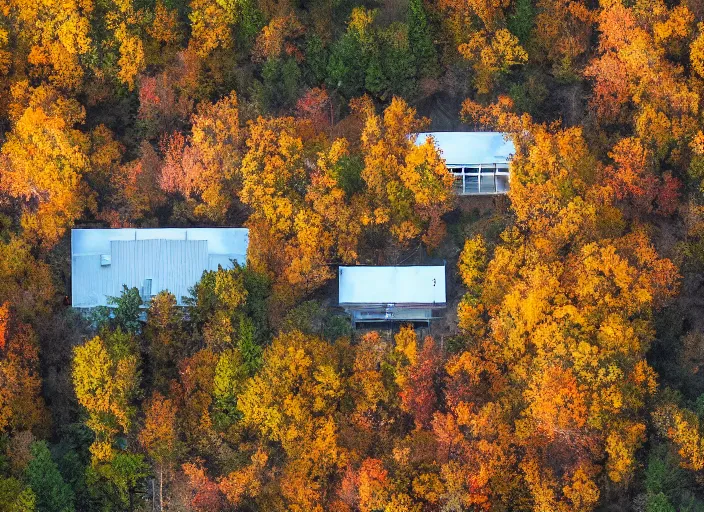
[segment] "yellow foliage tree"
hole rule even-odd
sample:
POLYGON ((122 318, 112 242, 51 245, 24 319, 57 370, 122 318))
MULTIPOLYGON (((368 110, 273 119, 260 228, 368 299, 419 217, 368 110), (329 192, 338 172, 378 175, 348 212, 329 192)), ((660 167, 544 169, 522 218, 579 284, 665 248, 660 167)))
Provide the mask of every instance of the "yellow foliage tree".
POLYGON ((132 402, 137 392, 139 383, 139 373, 137 369, 137 357, 131 353, 130 346, 133 342, 129 335, 118 332, 110 334, 109 344, 97 336, 74 349, 72 377, 77 400, 88 412, 87 426, 95 433, 96 437, 90 448, 94 464, 111 460, 114 454, 114 443, 117 435, 126 435, 130 430, 136 410, 132 402))
POLYGON ((361 220, 364 225, 388 229, 399 243, 406 244, 419 237, 431 249, 439 245, 445 235, 445 224, 440 217, 451 209, 454 198, 452 192, 453 179, 432 140, 416 145, 414 134, 420 131, 426 120, 417 118, 416 111, 399 98, 394 98, 381 116, 376 114, 370 102, 365 100, 358 103, 356 108, 364 116, 364 126, 362 134, 362 152, 364 156, 364 167, 362 177, 367 186, 364 209, 361 220))
POLYGON ((277 337, 264 353, 262 370, 248 382, 238 400, 238 407, 242 413, 244 423, 255 431, 262 440, 280 443, 287 459, 283 467, 282 493, 290 508, 296 510, 318 510, 324 503, 326 482, 346 464, 345 450, 338 444, 338 429, 335 419, 335 412, 344 393, 344 383, 339 371, 333 347, 325 341, 294 331, 277 337))

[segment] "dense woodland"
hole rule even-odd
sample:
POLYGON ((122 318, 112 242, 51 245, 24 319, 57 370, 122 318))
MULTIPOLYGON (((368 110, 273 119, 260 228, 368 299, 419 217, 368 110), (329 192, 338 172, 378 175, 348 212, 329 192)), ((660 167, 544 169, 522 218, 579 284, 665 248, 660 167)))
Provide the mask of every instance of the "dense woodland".
POLYGON ((0 0, 0 512, 146 511, 442 512, 477 511, 704 511, 704 2, 700 0, 55 0, 0 0), (248 264, 205 273, 186 308, 165 291, 144 305, 136 288, 112 299, 112 307, 80 313, 70 307, 70 227, 74 227, 245 226, 251 230, 248 264), (423 334, 406 326, 390 331, 351 331, 348 319, 334 306, 336 265, 420 263, 446 260, 451 299, 444 318, 423 334), (410 134, 424 129, 500 130, 514 137, 511 190, 505 201, 454 196, 452 178, 432 142, 416 146, 410 134))

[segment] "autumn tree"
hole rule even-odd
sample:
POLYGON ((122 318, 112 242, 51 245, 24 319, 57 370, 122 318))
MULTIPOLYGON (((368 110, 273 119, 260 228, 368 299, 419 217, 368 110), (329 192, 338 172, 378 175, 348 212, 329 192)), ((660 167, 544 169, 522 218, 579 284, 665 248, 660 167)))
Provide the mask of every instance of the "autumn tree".
POLYGON ((242 414, 244 424, 252 429, 260 439, 280 443, 285 462, 282 468, 283 476, 280 482, 282 496, 291 507, 310 510, 323 505, 327 491, 326 482, 343 467, 345 460, 344 450, 337 443, 337 427, 333 416, 343 395, 343 382, 337 366, 334 348, 322 340, 295 331, 278 336, 264 352, 262 369, 246 385, 238 400, 238 408, 242 414))
POLYGON ((420 429, 429 427, 434 414, 438 407, 439 403, 436 387, 436 379, 438 382, 440 377, 439 370, 441 361, 439 351, 433 339, 428 336, 424 341, 416 360, 408 370, 402 381, 400 392, 402 407, 405 411, 410 413, 413 417, 416 428, 420 429))
POLYGON ((220 490, 217 483, 212 480, 203 467, 202 460, 196 460, 198 461, 186 463, 182 465, 182 470, 187 479, 190 497, 189 495, 188 505, 198 512, 218 512, 225 509, 226 503, 224 496, 220 490))
POLYGON ((189 16, 191 28, 191 37, 188 43, 201 58, 207 57, 216 50, 221 49, 228 50, 233 44, 232 30, 235 19, 235 3, 220 3, 213 0, 191 0, 190 4, 191 12, 189 16))
POLYGON ((138 74, 145 68, 145 57, 142 28, 140 24, 140 19, 145 13, 138 9, 132 0, 118 0, 108 4, 105 20, 106 28, 112 32, 113 39, 112 43, 116 48, 118 57, 116 75, 117 79, 130 90, 134 89, 138 74))
POLYGON ((188 335, 184 329, 182 312, 177 306, 176 298, 167 291, 162 291, 150 300, 147 316, 147 321, 144 329, 145 337, 149 345, 149 353, 151 361, 151 372, 155 388, 164 390, 168 387, 168 383, 177 376, 176 363, 185 356, 188 345, 188 335))
MULTIPOLYGON (((126 227, 152 218, 156 211, 166 203, 166 196, 159 186, 159 181, 162 163, 154 148, 148 142, 143 142, 138 149, 139 157, 134 160, 124 163, 112 159, 107 167, 108 173, 103 175, 106 181, 105 188, 97 190, 99 194, 99 205, 98 218, 107 222, 113 227, 126 227)), ((109 143, 113 141, 112 137, 106 140, 102 136, 93 138, 96 143, 109 143)), ((102 171, 101 166, 95 170, 102 171)))
POLYGON ((144 425, 139 434, 139 441, 155 464, 155 471, 158 477, 158 495, 159 510, 164 510, 164 484, 169 481, 171 472, 179 452, 179 446, 178 433, 176 427, 176 418, 177 410, 172 400, 166 398, 156 391, 151 399, 145 403, 145 418, 144 425))
POLYGON ((445 233, 445 225, 441 216, 451 209, 453 199, 452 190, 452 178, 432 140, 417 145, 413 134, 420 131, 425 121, 417 118, 415 109, 410 108, 404 101, 395 98, 381 116, 376 114, 368 101, 362 101, 357 105, 364 115, 365 121, 362 137, 362 148, 365 166, 362 172, 362 177, 367 187, 361 221, 363 225, 388 230, 400 244, 406 244, 420 237, 431 250, 439 245, 445 233))
POLYGON ((156 138, 183 129, 193 111, 193 97, 181 86, 179 78, 183 71, 177 65, 172 67, 154 76, 143 76, 139 81, 139 103, 138 122, 144 129, 146 138, 156 138))
MULTIPOLYGON (((591 510, 599 500, 598 476, 603 473, 614 483, 628 482, 636 467, 635 453, 644 441, 646 425, 640 418, 647 398, 656 391, 655 373, 644 358, 652 338, 652 311, 663 304, 676 291, 677 273, 671 261, 659 257, 642 231, 623 232, 619 211, 607 202, 593 180, 599 177, 579 130, 552 131, 534 125, 528 139, 520 139, 512 165, 511 199, 516 222, 504 232, 484 272, 482 248, 477 240, 467 243, 459 269, 470 291, 471 301, 489 314, 472 317, 474 323, 485 323, 481 329, 474 327, 464 350, 446 364, 448 414, 436 414, 432 426, 448 448, 446 467, 465 467, 476 477, 460 486, 457 497, 462 503, 502 503, 517 489, 527 489, 534 509, 569 510, 591 510), (602 217, 597 223, 596 204, 602 217), (493 479, 501 474, 501 486, 493 479), (463 434, 464 427, 473 433, 469 436, 463 434)), ((442 482, 448 487, 451 483, 446 473, 442 482)))
POLYGON ((75 127, 84 121, 85 111, 77 101, 63 98, 59 92, 50 86, 30 87, 27 82, 20 82, 13 87, 12 131, 8 135, 1 152, 0 166, 1 186, 3 191, 22 202, 22 224, 26 237, 47 247, 52 246, 84 211, 94 205, 92 198, 85 185, 84 176, 89 170, 89 160, 88 155, 89 139, 75 127))
POLYGON ((220 441, 217 437, 213 422, 212 406, 214 399, 214 389, 215 373, 218 361, 218 355, 210 348, 205 348, 180 361, 178 366, 179 374, 179 379, 171 385, 170 396, 179 412, 177 425, 189 450, 198 455, 209 455, 213 453, 220 441))
POLYGON ((589 42, 594 30, 594 13, 586 2, 578 1, 552 0, 541 0, 536 4, 537 12, 535 16, 533 34, 539 51, 534 53, 537 59, 551 64, 554 74, 564 80, 575 80, 584 65, 589 46, 589 42))
POLYGON ((693 15, 685 5, 669 8, 660 2, 653 2, 650 9, 640 10, 625 5, 621 2, 613 2, 599 11, 598 25, 601 32, 598 53, 585 70, 585 75, 594 80, 594 91, 591 102, 600 121, 604 123, 627 122, 633 126, 637 135, 660 156, 678 139, 683 142, 694 135, 692 131, 696 125, 694 120, 699 110, 699 93, 687 83, 683 76, 681 66, 669 58, 672 45, 678 48, 692 36, 693 15), (648 61, 647 67, 641 64, 648 61))
POLYGON ((68 5, 58 1, 26 2, 19 0, 9 0, 3 3, 4 16, 8 16, 18 59, 20 66, 27 66, 26 75, 39 80, 46 78, 56 87, 71 91, 79 89, 83 83, 85 71, 82 59, 93 50, 95 44, 91 37, 91 16, 96 5, 90 0, 82 0, 68 5))
POLYGON ((153 11, 151 24, 144 29, 149 37, 144 43, 145 64, 160 64, 165 65, 170 63, 175 58, 184 37, 184 27, 179 18, 179 11, 171 6, 167 5, 162 0, 158 0, 153 11))
POLYGON ((389 435, 400 406, 394 382, 388 378, 383 369, 392 365, 392 351, 389 343, 376 332, 372 332, 364 335, 358 343, 349 381, 349 395, 353 400, 354 408, 348 415, 348 420, 354 424, 357 429, 381 436, 389 435))
POLYGON ((39 369, 39 352, 38 341, 31 327, 16 320, 9 303, 6 302, 0 306, 0 383, 0 431, 9 434, 27 431, 41 432, 46 425, 47 418, 43 400, 41 396, 41 381, 39 369))
POLYGON ((355 258, 355 226, 349 224, 350 217, 345 195, 332 175, 335 163, 347 152, 343 142, 333 146, 327 154, 321 151, 318 155, 321 169, 316 169, 308 162, 316 156, 310 141, 299 136, 311 127, 306 122, 298 123, 292 118, 280 118, 268 120, 261 118, 250 126, 250 135, 247 141, 248 149, 242 161, 242 183, 241 200, 253 209, 248 221, 250 236, 249 262, 255 270, 277 276, 294 294, 312 290, 334 276, 328 264, 336 255, 348 262, 355 258), (351 235, 341 238, 340 248, 336 247, 336 232, 332 226, 341 227, 351 235), (280 244, 284 250, 277 249, 280 244))
POLYGON ((316 125, 321 126, 327 126, 332 122, 330 114, 333 108, 329 95, 325 88, 316 88, 309 89, 297 102, 296 107, 297 116, 301 118, 309 119, 316 125))
POLYGON ((249 270, 238 266, 231 269, 224 269, 220 268, 216 271, 205 271, 200 281, 193 289, 193 299, 189 301, 189 308, 193 324, 200 332, 207 346, 218 351, 224 349, 234 347, 237 343, 237 332, 243 319, 244 310, 249 294, 244 279, 249 270))
POLYGON ((494 90, 500 77, 508 73, 511 68, 527 63, 528 55, 516 36, 507 27, 507 13, 510 2, 504 0, 459 2, 454 0, 441 0, 437 5, 444 27, 461 56, 470 62, 475 73, 473 84, 479 94, 486 94, 494 90), (466 29, 472 27, 471 31, 466 29))
POLYGON ((197 202, 194 210, 197 215, 216 221, 221 220, 225 218, 233 201, 233 192, 236 170, 240 162, 241 134, 239 123, 237 96, 233 93, 214 104, 206 103, 200 104, 197 112, 192 118, 191 136, 186 138, 178 132, 172 135, 162 144, 165 155, 164 164, 161 169, 160 183, 163 190, 167 192, 178 192, 188 199, 193 199, 197 202))
POLYGON ((38 259, 32 254, 30 244, 16 237, 12 237, 7 242, 0 242, 0 301, 11 303, 18 320, 25 322, 32 322, 49 314, 55 292, 55 287, 51 275, 51 270, 48 264, 38 259))
POLYGON ((678 203, 678 190, 680 186, 679 181, 670 174, 666 174, 662 177, 658 177, 655 155, 645 147, 639 138, 624 138, 618 142, 609 156, 614 160, 614 164, 605 167, 604 172, 607 183, 612 189, 616 199, 633 205, 634 209, 637 213, 646 214, 655 210, 659 213, 667 215, 672 214, 678 203))
POLYGON ((478 32, 466 43, 462 43, 457 49, 463 57, 472 63, 476 73, 474 81, 478 93, 485 94, 491 92, 500 76, 508 73, 512 67, 526 63, 529 55, 521 46, 517 37, 507 29, 500 29, 490 35, 483 31, 478 32))
POLYGON ((118 330, 114 332, 106 332, 75 348, 72 376, 77 399, 89 414, 86 424, 95 434, 95 440, 91 446, 91 452, 94 464, 108 463, 115 458, 117 438, 128 434, 132 426, 136 411, 133 400, 138 392, 139 378, 138 362, 134 337, 118 330))

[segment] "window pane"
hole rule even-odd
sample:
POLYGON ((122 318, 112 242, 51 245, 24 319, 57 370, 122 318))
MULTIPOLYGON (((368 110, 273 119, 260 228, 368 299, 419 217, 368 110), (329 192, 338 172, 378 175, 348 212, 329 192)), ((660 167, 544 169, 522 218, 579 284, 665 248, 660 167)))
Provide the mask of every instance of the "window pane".
POLYGON ((479 193, 479 180, 478 176, 467 175, 465 179, 466 179, 465 186, 465 194, 475 194, 479 193))
POLYGON ((496 192, 503 193, 508 192, 509 188, 509 177, 506 175, 496 175, 496 192))
POLYGON ((480 190, 481 193, 492 193, 496 192, 495 184, 494 175, 487 175, 482 173, 481 177, 480 190))

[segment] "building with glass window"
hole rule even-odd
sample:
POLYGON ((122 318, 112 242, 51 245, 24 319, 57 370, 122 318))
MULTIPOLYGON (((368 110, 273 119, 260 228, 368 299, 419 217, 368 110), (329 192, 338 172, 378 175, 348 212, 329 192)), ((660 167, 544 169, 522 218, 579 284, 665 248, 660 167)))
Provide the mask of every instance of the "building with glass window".
POLYGON ((455 190, 458 195, 485 195, 504 194, 508 192, 510 183, 509 162, 515 151, 515 147, 508 134, 496 132, 427 132, 417 134, 416 144, 422 144, 431 136, 445 161, 448 168, 455 178, 455 190))

